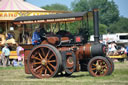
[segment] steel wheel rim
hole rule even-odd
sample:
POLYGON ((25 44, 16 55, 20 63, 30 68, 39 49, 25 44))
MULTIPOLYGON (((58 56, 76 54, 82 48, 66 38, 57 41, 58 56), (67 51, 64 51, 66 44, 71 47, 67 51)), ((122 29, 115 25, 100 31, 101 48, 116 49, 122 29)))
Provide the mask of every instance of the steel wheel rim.
POLYGON ((33 50, 31 55, 29 59, 29 64, 28 62, 30 70, 32 74, 38 78, 46 78, 53 77, 56 73, 56 72, 58 69, 58 60, 56 54, 53 50, 53 49, 50 48, 45 46, 41 47, 40 46, 38 47, 33 50))
POLYGON ((109 69, 109 68, 107 64, 104 60, 100 59, 95 59, 97 60, 94 60, 91 64, 89 68, 90 68, 91 72, 94 76, 102 76, 106 75, 109 69))
POLYGON ((107 57, 106 58, 109 62, 111 66, 111 70, 109 74, 107 75, 111 75, 114 70, 114 64, 112 60, 110 59, 112 58, 107 57))

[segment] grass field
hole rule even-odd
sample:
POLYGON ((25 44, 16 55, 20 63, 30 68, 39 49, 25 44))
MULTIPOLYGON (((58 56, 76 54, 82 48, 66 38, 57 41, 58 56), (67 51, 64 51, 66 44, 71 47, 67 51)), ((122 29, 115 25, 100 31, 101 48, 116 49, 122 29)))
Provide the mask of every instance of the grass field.
POLYGON ((22 67, 0 67, 0 85, 128 85, 128 61, 126 61, 123 63, 116 62, 115 65, 115 70, 112 75, 103 77, 94 77, 90 76, 88 72, 77 72, 72 74, 72 76, 68 77, 60 77, 45 79, 37 79, 32 77, 32 75, 25 74, 24 72, 24 68, 22 67))

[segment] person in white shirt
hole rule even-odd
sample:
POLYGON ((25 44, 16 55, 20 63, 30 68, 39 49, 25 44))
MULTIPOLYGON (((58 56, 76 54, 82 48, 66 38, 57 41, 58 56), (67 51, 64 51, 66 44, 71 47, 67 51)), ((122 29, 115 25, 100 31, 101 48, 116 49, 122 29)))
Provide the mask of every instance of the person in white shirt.
POLYGON ((8 66, 9 59, 10 53, 10 49, 8 48, 8 44, 5 44, 4 48, 2 48, 2 57, 3 65, 4 67, 8 66))
POLYGON ((116 48, 117 46, 115 42, 114 41, 110 43, 109 41, 108 48, 108 55, 111 56, 117 54, 117 49, 116 48))

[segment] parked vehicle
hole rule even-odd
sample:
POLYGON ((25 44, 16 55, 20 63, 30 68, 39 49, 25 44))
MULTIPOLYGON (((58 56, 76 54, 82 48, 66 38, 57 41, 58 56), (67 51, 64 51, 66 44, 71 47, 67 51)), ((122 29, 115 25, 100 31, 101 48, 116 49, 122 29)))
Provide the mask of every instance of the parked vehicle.
MULTIPOLYGON (((127 46, 128 44, 128 33, 116 33, 114 34, 106 34, 100 35, 101 40, 106 41, 104 42, 109 42, 114 41, 119 45, 123 45, 127 46)), ((91 35, 90 37, 90 41, 94 41, 94 35, 91 35)))
MULTIPOLYGON (((66 23, 66 22, 70 23, 79 22, 83 22, 81 23, 83 27, 83 28, 80 29, 84 30, 82 29, 86 30, 86 33, 82 34, 82 30, 79 34, 73 35, 69 32, 64 32, 67 30, 64 30, 64 31, 60 29, 56 34, 47 36, 47 35, 44 36, 45 40, 41 41, 41 44, 39 45, 25 44, 21 46, 24 48, 25 59, 24 57, 25 72, 28 74, 31 74, 37 78, 48 78, 60 75, 63 73, 67 76, 70 76, 73 72, 84 71, 88 70, 91 76, 104 76, 112 74, 112 73, 114 69, 114 65, 112 61, 109 57, 106 57, 105 52, 106 54, 105 46, 99 43, 99 28, 98 11, 96 8, 95 10, 87 12, 70 13, 60 14, 47 15, 33 16, 29 16, 19 17, 14 20, 14 24, 24 24, 43 23, 51 24, 62 23, 66 23), (88 29, 89 22, 88 24, 89 19, 93 19, 94 29, 94 37, 95 41, 90 43, 91 42, 88 42, 88 29)), ((78 28, 73 28, 76 29, 78 28)))

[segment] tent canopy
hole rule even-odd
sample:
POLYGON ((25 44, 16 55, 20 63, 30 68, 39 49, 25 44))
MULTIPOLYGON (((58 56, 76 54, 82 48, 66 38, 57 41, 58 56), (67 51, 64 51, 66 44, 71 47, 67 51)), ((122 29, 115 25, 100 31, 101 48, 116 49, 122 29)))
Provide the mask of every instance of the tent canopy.
POLYGON ((41 8, 35 6, 26 2, 23 0, 0 0, 0 22, 10 21, 14 20, 16 17, 23 16, 29 16, 44 15, 53 14, 60 13, 64 13, 64 11, 48 11, 41 8))
POLYGON ((30 11, 34 10, 43 11, 44 9, 37 7, 22 0, 0 0, 0 8, 1 12, 3 9, 3 11, 10 10, 32 10, 30 11))
POLYGON ((0 0, 0 20, 1 22, 6 21, 11 21, 15 19, 16 17, 23 16, 27 16, 42 15, 46 15, 50 13, 44 11, 47 11, 39 7, 37 7, 24 1, 25 0, 0 0))

